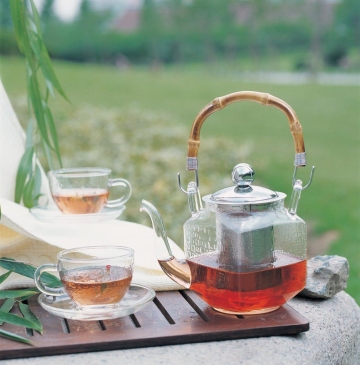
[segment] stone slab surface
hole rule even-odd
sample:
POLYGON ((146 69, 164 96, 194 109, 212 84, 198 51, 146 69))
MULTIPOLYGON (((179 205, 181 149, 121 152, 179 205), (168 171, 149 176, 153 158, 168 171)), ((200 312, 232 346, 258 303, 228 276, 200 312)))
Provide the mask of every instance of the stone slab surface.
POLYGON ((270 337, 180 345, 86 353, 79 354, 42 357, 1 361, 1 365, 62 365, 66 364, 107 365, 121 364, 132 365, 166 365, 200 364, 213 365, 223 364, 230 365, 342 365, 360 365, 360 308, 349 294, 342 292, 330 299, 324 300, 299 297, 293 299, 288 303, 310 321, 310 331, 294 336, 276 336, 270 337))

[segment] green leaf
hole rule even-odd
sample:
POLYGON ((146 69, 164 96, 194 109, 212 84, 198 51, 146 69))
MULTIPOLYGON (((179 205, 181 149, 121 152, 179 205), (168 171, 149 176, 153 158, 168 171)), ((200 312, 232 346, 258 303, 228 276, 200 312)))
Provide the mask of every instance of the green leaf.
POLYGON ((48 102, 49 100, 49 95, 52 95, 50 96, 55 97, 53 86, 53 85, 50 80, 49 80, 45 78, 46 90, 45 101, 48 102))
POLYGON ((34 153, 34 148, 33 146, 27 149, 26 149, 20 161, 20 163, 18 169, 16 178, 15 197, 15 201, 16 203, 20 203, 27 178, 31 173, 32 171, 32 164, 34 153))
POLYGON ((36 202, 41 195, 40 193, 41 187, 42 177, 40 168, 38 163, 37 162, 35 166, 34 183, 35 183, 34 190, 33 194, 34 192, 36 202))
POLYGON ((13 271, 14 270, 10 271, 0 276, 0 284, 6 280, 9 275, 10 277, 10 275, 13 271))
MULTIPOLYGON (((11 298, 7 299, 6 300, 0 308, 1 311, 4 312, 8 313, 13 307, 16 302, 14 299, 9 299, 11 298)), ((0 327, 3 323, 5 322, 0 322, 0 327)))
POLYGON ((1 311, 5 312, 9 312, 12 308, 16 301, 14 299, 10 298, 8 299, 6 299, 0 308, 1 311))
MULTIPOLYGON (((34 296, 33 292, 32 294, 21 296, 17 298, 16 299, 17 302, 21 302, 25 301, 34 296)), ((37 293, 40 293, 38 290, 37 293)))
MULTIPOLYGON (((5 257, 1 257, 0 260, 0 266, 8 270, 13 270, 14 272, 29 278, 33 279, 36 268, 34 266, 5 257)), ((41 277, 44 284, 50 287, 58 287, 62 286, 61 280, 55 276, 51 274, 47 273, 42 273, 41 277)))
POLYGON ((38 128, 42 138, 50 148, 54 150, 54 148, 51 144, 48 135, 44 113, 43 106, 43 100, 41 94, 39 84, 35 73, 33 73, 28 76, 28 84, 29 86, 28 91, 31 103, 37 123, 38 128))
POLYGON ((23 337, 12 333, 4 330, 0 329, 0 336, 13 340, 31 345, 33 345, 31 341, 23 337))
POLYGON ((69 101, 58 80, 55 73, 49 56, 46 48, 41 37, 37 34, 31 31, 30 36, 30 42, 32 49, 36 56, 38 60, 43 74, 47 81, 51 83, 54 87, 65 100, 69 101))
POLYGON ((10 313, 2 312, 0 309, 0 320, 5 322, 11 324, 19 326, 23 326, 28 328, 33 329, 41 333, 42 331, 42 326, 40 326, 36 323, 31 320, 10 313))
POLYGON ((51 111, 48 106, 45 102, 43 106, 44 108, 44 112, 48 127, 53 143, 55 152, 57 156, 60 166, 62 166, 62 164, 58 142, 58 138, 56 129, 55 125, 51 111))
POLYGON ((34 177, 35 176, 31 175, 26 183, 24 187, 23 196, 23 202, 25 207, 30 208, 34 206, 33 201, 33 192, 35 184, 34 177))
POLYGON ((36 7, 33 1, 34 0, 30 0, 32 12, 32 18, 38 34, 39 34, 40 37, 42 37, 41 24, 40 18, 36 7))
POLYGON ((24 205, 28 208, 30 208, 36 205, 37 205, 37 201, 40 196, 41 196, 40 192, 41 184, 41 174, 37 173, 40 171, 37 165, 35 165, 35 174, 30 174, 29 178, 24 187, 23 194, 23 201, 24 205))
POLYGON ((23 1, 15 0, 10 0, 10 5, 12 16, 13 23, 15 34, 19 48, 22 53, 25 53, 24 48, 24 34, 26 33, 25 28, 26 30, 26 25, 24 21, 25 4, 23 1))
POLYGON ((27 60, 31 65, 32 69, 34 69, 36 62, 33 56, 33 53, 31 49, 28 29, 28 25, 27 21, 29 14, 25 0, 10 0, 10 5, 12 17, 15 33, 16 38, 20 52, 24 54, 27 60))
POLYGON ((19 304, 19 308, 24 317, 25 318, 34 323, 38 325, 38 327, 42 330, 38 331, 42 334, 43 332, 43 328, 41 323, 37 316, 32 312, 27 304, 20 302, 19 304))
POLYGON ((26 131, 26 149, 30 148, 34 146, 34 142, 33 139, 35 132, 35 126, 36 122, 35 122, 34 118, 30 118, 28 122, 27 128, 26 131))
POLYGON ((51 170, 55 169, 53 167, 53 163, 51 155, 51 152, 49 148, 46 143, 42 140, 41 143, 42 141, 43 150, 45 154, 47 161, 48 161, 49 169, 51 170))
POLYGON ((0 290, 0 299, 13 298, 19 298, 25 296, 31 295, 32 296, 39 293, 40 292, 36 289, 20 289, 18 290, 0 290))

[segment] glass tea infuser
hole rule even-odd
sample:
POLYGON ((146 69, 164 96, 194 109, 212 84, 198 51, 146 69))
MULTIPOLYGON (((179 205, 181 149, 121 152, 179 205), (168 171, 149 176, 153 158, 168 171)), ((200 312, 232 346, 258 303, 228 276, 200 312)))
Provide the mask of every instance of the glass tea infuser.
POLYGON ((194 121, 188 142, 187 170, 195 171, 195 181, 189 183, 187 189, 183 189, 178 175, 180 189, 187 194, 191 217, 184 223, 184 245, 185 259, 178 259, 173 256, 161 218, 156 208, 147 201, 142 200, 141 211, 145 211, 150 215, 155 233, 158 262, 165 273, 176 282, 195 292, 208 304, 220 312, 234 314, 256 314, 269 312, 275 310, 292 298, 303 289, 306 283, 306 249, 307 241, 306 224, 296 213, 301 192, 310 185, 314 171, 313 166, 308 184, 302 187, 302 181, 296 178, 297 168, 306 165, 306 156, 301 125, 293 109, 282 100, 266 93, 244 91, 230 94, 217 98, 202 109, 194 121), (252 184, 255 176, 254 170, 249 164, 241 163, 235 166, 232 172, 233 185, 200 199, 197 156, 200 143, 200 128, 209 115, 233 102, 244 100, 255 101, 265 105, 275 106, 284 112, 288 120, 295 145, 295 168, 292 181, 293 187, 289 208, 285 209, 284 204, 285 194, 252 184))

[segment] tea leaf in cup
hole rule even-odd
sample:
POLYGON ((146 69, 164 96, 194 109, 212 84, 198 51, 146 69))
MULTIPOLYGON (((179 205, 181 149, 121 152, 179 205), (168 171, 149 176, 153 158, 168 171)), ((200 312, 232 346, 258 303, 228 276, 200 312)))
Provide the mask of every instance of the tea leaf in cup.
POLYGON ((102 283, 100 288, 100 292, 102 293, 106 290, 107 286, 107 283, 102 283))

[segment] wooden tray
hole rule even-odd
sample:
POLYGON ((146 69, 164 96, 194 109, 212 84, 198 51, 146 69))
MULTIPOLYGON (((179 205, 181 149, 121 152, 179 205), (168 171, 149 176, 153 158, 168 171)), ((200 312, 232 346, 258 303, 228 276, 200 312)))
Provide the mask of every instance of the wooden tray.
POLYGON ((309 321, 289 306, 285 305, 274 312, 262 315, 244 316, 227 315, 216 312, 192 292, 185 291, 158 292, 154 301, 137 313, 129 316, 113 320, 99 321, 83 321, 67 320, 51 315, 40 307, 34 297, 29 300, 29 305, 34 313, 41 319, 45 333, 41 335, 34 331, 4 323, 1 328, 32 339, 34 346, 27 345, 1 338, 0 343, 0 359, 8 359, 52 355, 120 349, 191 343, 277 335, 292 335, 309 330, 309 321))

